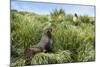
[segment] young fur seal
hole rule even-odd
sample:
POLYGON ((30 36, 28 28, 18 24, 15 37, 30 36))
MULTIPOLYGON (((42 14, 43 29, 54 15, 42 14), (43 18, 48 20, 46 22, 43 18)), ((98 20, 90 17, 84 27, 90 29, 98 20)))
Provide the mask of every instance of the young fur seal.
MULTIPOLYGON (((52 33, 52 28, 46 28, 43 32, 40 42, 37 43, 34 47, 26 48, 24 52, 25 57, 26 61, 26 65, 27 64, 27 60, 32 60, 31 59, 33 54, 34 56, 36 53, 43 52, 51 52, 52 51, 51 46, 51 42, 52 44, 51 40, 52 36, 51 31, 52 33)), ((29 62, 30 61, 28 61, 28 62, 29 62)))

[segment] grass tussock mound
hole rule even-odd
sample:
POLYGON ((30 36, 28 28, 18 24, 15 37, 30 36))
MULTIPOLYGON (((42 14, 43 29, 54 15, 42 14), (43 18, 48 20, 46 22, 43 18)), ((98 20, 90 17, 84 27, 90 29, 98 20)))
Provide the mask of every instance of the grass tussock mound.
POLYGON ((34 13, 26 12, 19 12, 15 10, 11 10, 11 44, 11 66, 20 66, 25 65, 25 61, 23 52, 26 47, 30 47, 34 45, 39 42, 40 38, 41 38, 42 32, 45 26, 51 25, 53 30, 52 33, 52 42, 53 40, 52 46, 53 52, 51 53, 39 53, 34 56, 33 57, 31 61, 31 65, 44 64, 49 64, 62 63, 79 62, 90 61, 94 61, 95 59, 95 26, 95 22, 94 17, 84 16, 79 16, 79 17, 75 23, 73 20, 73 16, 69 14, 65 14, 64 10, 63 9, 59 10, 56 10, 50 13, 52 14, 48 15, 39 15, 34 13))

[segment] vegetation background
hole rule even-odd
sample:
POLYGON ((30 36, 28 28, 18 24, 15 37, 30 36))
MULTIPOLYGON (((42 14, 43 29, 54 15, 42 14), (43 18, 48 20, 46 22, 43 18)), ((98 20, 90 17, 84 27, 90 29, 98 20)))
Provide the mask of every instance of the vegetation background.
POLYGON ((25 61, 23 52, 26 47, 30 47, 38 43, 41 37, 43 29, 49 25, 51 25, 53 30, 52 33, 52 42, 53 40, 52 46, 53 52, 51 53, 39 53, 37 54, 32 58, 31 65, 44 64, 56 64, 65 63, 80 62, 95 61, 95 17, 91 17, 86 15, 82 16, 78 16, 80 17, 76 20, 78 21, 73 21, 73 15, 69 14, 66 14, 63 9, 58 9, 60 10, 55 9, 54 11, 49 14, 51 15, 41 15, 34 13, 28 12, 24 12, 15 10, 11 10, 11 66, 21 66, 25 65, 25 61))

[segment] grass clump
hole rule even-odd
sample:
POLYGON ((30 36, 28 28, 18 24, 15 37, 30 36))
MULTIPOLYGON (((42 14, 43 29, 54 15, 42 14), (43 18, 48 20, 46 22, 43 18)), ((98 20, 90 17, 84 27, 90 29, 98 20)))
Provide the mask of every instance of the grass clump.
POLYGON ((52 42, 53 40, 52 46, 53 52, 51 53, 39 53, 33 56, 32 60, 31 61, 31 65, 44 64, 49 64, 64 63, 79 62, 94 61, 95 59, 95 25, 95 20, 90 21, 95 17, 83 16, 79 16, 79 18, 76 25, 72 18, 73 16, 69 14, 65 14, 64 10, 62 9, 60 10, 56 10, 49 15, 39 15, 34 13, 26 12, 20 12, 13 10, 11 10, 11 40, 12 38, 11 45, 11 65, 14 66, 20 66, 25 65, 25 61, 23 52, 26 47, 30 47, 38 43, 41 37, 43 29, 50 24, 51 24, 53 30, 52 33, 52 42))

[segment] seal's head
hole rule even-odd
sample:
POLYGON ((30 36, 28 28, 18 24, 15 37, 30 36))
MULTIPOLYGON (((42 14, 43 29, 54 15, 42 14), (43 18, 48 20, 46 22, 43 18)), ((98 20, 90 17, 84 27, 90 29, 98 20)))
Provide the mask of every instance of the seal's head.
POLYGON ((50 39, 51 37, 52 28, 50 27, 46 28, 45 27, 44 34, 45 35, 47 35, 50 39))

